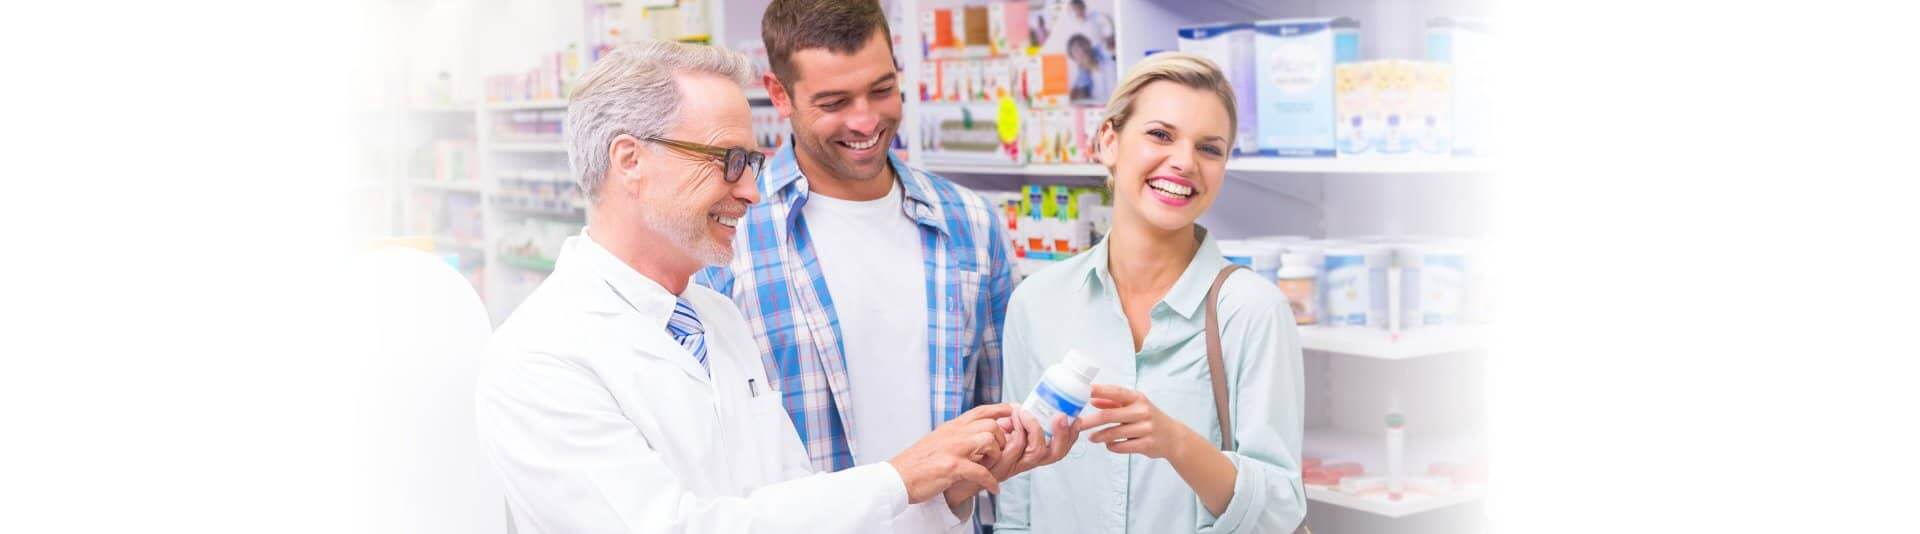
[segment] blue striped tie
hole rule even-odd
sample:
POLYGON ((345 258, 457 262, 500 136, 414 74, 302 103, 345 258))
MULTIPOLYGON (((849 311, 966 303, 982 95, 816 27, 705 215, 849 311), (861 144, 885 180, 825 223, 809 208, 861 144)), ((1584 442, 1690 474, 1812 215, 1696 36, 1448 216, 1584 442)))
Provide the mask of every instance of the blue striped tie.
POLYGON ((678 299, 674 311, 667 324, 668 333, 678 342, 689 351, 704 368, 708 368, 706 348, 704 340, 704 331, 697 314, 686 300, 678 299))

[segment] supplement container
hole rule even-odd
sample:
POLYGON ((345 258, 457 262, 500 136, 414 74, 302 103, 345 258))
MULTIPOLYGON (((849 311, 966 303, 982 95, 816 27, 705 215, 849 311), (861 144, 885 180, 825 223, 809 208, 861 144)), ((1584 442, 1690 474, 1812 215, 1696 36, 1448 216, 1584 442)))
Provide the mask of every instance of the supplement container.
POLYGON ((1100 369, 1077 350, 1069 350, 1062 361, 1048 367, 1020 409, 1034 416, 1048 437, 1052 437, 1052 423, 1056 415, 1065 415, 1070 422, 1089 404, 1092 381, 1100 369))

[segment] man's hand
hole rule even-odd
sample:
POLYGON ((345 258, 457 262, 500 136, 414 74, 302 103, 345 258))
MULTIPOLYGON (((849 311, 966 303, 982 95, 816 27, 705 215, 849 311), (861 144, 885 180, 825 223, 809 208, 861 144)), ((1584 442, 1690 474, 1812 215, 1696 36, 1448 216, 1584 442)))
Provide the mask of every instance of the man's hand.
POLYGON ((910 504, 925 502, 955 484, 963 481, 987 488, 995 494, 999 491, 998 481, 984 465, 992 465, 999 461, 1001 452, 1008 439, 1007 433, 995 420, 1013 414, 1012 405, 995 404, 977 407, 941 425, 898 455, 888 461, 900 475, 906 486, 910 504))
MULTIPOLYGON (((1079 437, 1079 429, 1069 423, 1065 415, 1057 416, 1053 422, 1053 438, 1049 439, 1043 431, 1039 421, 1032 416, 1016 409, 1010 417, 1000 419, 996 422, 1008 432, 1009 438, 1001 452, 999 461, 988 467, 996 480, 1003 481, 1035 468, 1055 463, 1066 456, 1079 437)), ((959 508, 961 503, 977 494, 981 487, 963 480, 946 491, 946 497, 949 504, 959 508)))

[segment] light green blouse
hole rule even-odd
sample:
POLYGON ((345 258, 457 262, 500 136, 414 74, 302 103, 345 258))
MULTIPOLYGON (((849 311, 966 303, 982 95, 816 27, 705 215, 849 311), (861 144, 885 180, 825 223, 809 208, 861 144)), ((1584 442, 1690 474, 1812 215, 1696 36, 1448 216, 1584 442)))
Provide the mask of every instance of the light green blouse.
MULTIPOLYGON (((1304 410, 1302 357, 1298 333, 1286 298, 1274 285, 1250 271, 1240 271, 1227 281, 1220 296, 1222 339, 1237 452, 1226 453, 1238 469, 1233 498, 1222 516, 1214 517, 1166 460, 1111 453, 1102 445, 1085 441, 1093 432, 1084 432, 1066 459, 1007 480, 997 501, 995 531, 1052 533, 1293 532, 1307 510, 1300 465, 1304 410)), ((1003 400, 1024 402, 1046 367, 1062 360, 1069 349, 1078 349, 1101 367, 1094 383, 1115 384, 1141 391, 1163 411, 1217 444, 1220 438, 1205 349, 1203 301, 1216 273, 1227 264, 1213 238, 1205 235, 1197 255, 1166 296, 1150 312, 1151 327, 1140 352, 1133 351, 1132 338, 1109 271, 1107 243, 1038 272, 1020 284, 1009 301, 1004 340, 1005 370, 1003 400)))

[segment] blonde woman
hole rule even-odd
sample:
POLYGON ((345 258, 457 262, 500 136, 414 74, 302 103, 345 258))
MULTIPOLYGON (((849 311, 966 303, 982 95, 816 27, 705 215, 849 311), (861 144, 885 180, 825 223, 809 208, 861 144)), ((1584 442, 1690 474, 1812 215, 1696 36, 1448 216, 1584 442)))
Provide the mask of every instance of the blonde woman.
POLYGON ((1056 533, 1291 532, 1302 522, 1306 507, 1300 469, 1303 399, 1301 351, 1289 304, 1276 287, 1247 270, 1232 274, 1220 291, 1218 306, 1234 448, 1223 453, 1205 344, 1203 301, 1218 272, 1227 264, 1214 238, 1195 222, 1224 190, 1226 165, 1236 130, 1233 91, 1215 64, 1192 54, 1161 53, 1141 61, 1116 91, 1099 134, 1099 158, 1109 172, 1114 202, 1112 230, 1098 246, 1027 278, 1013 293, 1006 318, 1004 399, 1025 399, 1046 367, 1060 361, 1070 348, 1090 356, 1100 367, 1093 393, 1093 407, 1073 424, 1082 439, 1062 461, 1009 479, 1000 495, 995 531, 1056 533))

